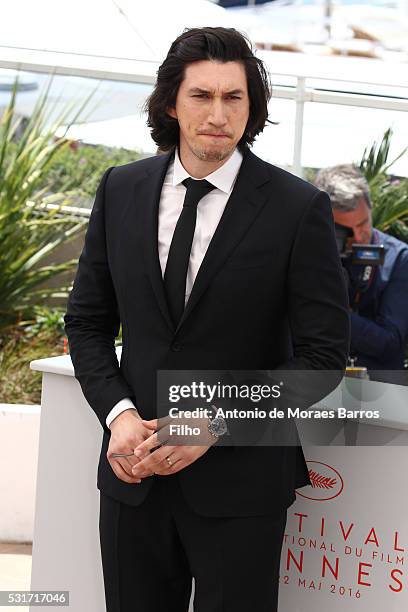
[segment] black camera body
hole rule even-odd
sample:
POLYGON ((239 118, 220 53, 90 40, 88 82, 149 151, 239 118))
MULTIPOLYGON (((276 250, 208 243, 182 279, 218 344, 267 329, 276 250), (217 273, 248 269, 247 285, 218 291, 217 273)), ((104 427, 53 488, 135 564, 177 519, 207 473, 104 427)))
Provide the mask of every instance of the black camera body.
MULTIPOLYGON (((335 231, 337 247, 340 255, 347 287, 348 289, 353 288, 354 292, 358 296, 368 290, 372 282, 378 267, 384 263, 385 253, 385 247, 381 244, 361 244, 353 243, 349 246, 350 240, 353 236, 353 231, 348 227, 339 224, 335 224, 335 231), (353 275, 349 274, 351 266, 355 266, 353 275)), ((358 306, 359 298, 351 306, 354 311, 358 311, 358 306)))
POLYGON ((350 248, 347 247, 348 241, 353 235, 353 231, 349 228, 339 224, 335 224, 336 241, 339 253, 342 260, 348 260, 353 265, 378 266, 384 264, 385 249, 382 244, 361 244, 353 243, 350 248))

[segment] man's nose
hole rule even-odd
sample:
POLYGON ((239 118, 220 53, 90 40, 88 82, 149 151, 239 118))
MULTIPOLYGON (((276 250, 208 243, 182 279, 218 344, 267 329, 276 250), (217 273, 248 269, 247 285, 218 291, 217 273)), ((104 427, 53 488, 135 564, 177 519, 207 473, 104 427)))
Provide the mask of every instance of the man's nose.
POLYGON ((227 121, 227 119, 224 105, 222 101, 215 99, 212 103, 209 116, 209 122, 213 124, 218 126, 225 125, 227 121))
POLYGON ((365 231, 359 228, 354 228, 353 233, 354 231, 354 242, 361 244, 365 242, 365 231))

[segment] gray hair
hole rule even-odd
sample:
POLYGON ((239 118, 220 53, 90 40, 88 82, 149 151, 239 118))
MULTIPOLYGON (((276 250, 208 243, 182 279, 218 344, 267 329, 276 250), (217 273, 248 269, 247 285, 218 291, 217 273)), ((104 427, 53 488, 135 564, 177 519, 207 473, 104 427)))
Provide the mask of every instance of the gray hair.
POLYGON ((371 202, 368 182, 358 167, 352 164, 343 164, 331 167, 325 168, 318 171, 314 181, 315 186, 329 194, 333 208, 339 211, 348 212, 356 209, 361 198, 364 197, 368 207, 371 208, 371 202))

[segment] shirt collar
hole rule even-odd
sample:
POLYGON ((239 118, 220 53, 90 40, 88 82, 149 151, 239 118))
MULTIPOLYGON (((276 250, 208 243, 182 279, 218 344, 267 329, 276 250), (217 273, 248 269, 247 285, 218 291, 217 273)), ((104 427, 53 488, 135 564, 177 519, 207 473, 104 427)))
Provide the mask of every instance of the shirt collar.
MULTIPOLYGON (((242 153, 236 148, 228 160, 219 168, 205 177, 204 178, 217 188, 228 194, 231 192, 241 164, 243 157, 242 153)), ((181 164, 177 147, 175 151, 172 185, 177 185, 187 178, 191 177, 181 164)))

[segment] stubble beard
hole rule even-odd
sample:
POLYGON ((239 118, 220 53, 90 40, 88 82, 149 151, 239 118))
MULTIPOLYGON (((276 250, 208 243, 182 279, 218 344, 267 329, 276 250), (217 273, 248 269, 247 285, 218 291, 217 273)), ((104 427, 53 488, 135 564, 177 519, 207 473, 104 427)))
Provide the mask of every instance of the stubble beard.
POLYGON ((192 151, 195 156, 202 161, 211 162, 216 162, 221 161, 225 159, 230 155, 231 151, 230 147, 223 149, 214 150, 208 149, 199 148, 193 147, 192 151))

